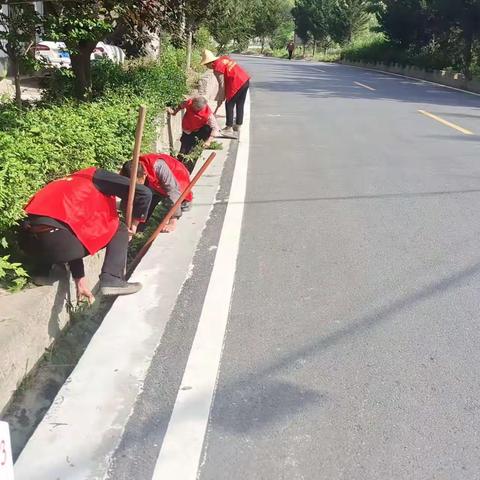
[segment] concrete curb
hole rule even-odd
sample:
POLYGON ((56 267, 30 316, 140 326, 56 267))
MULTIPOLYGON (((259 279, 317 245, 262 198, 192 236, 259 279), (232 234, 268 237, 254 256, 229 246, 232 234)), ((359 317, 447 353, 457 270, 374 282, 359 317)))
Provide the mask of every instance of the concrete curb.
POLYGON ((413 66, 402 66, 398 64, 394 64, 390 65, 378 62, 372 63, 349 61, 342 60, 337 63, 363 69, 383 72, 408 78, 422 80, 426 82, 431 83, 467 93, 475 95, 480 95, 480 81, 469 81, 461 73, 453 73, 443 70, 434 70, 430 72, 413 66))
MULTIPOLYGON (((66 308, 69 302, 75 300, 75 288, 68 271, 59 267, 57 270, 59 279, 52 286, 36 287, 12 294, 7 294, 0 296, 0 361, 0 412, 7 406, 14 392, 22 381, 32 370, 48 348, 57 340, 70 319, 70 315, 66 308)), ((103 251, 85 259, 86 276, 90 285, 96 285, 103 261, 103 251)), ((166 126, 166 116, 159 123, 157 142, 155 146, 157 151, 169 151, 169 137, 166 126)), ((201 79, 199 92, 211 99, 216 86, 216 80, 210 71, 201 79)), ((177 142, 181 134, 181 114, 171 118, 171 124, 173 137, 177 142)))

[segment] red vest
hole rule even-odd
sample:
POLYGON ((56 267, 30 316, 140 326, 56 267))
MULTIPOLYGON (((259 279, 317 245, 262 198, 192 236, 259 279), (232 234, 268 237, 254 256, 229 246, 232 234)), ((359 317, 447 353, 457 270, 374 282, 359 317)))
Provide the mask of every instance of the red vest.
MULTIPOLYGON (((181 194, 190 183, 190 176, 188 171, 182 163, 173 157, 165 154, 147 154, 140 156, 139 160, 145 169, 149 186, 163 196, 167 196, 167 192, 163 188, 158 179, 154 168, 155 164, 158 160, 163 160, 167 165, 176 179, 181 194)), ((185 200, 191 202, 193 199, 193 193, 190 191, 185 200)))
POLYGON ((196 112, 193 107, 193 99, 188 99, 185 107, 186 111, 182 121, 182 128, 184 131, 193 132, 198 130, 208 123, 208 119, 212 113, 210 108, 207 104, 201 111, 196 112))
POLYGON ((226 100, 231 100, 233 97, 250 78, 247 72, 240 67, 236 62, 227 56, 222 56, 213 62, 213 70, 224 75, 225 89, 225 94, 226 100))
POLYGON ((107 245, 116 233, 119 225, 119 220, 116 205, 116 200, 114 196, 106 196, 97 189, 93 183, 93 176, 97 170, 94 166, 77 172, 48 184, 34 195, 24 209, 29 214, 47 216, 63 222, 69 226, 80 241, 92 255, 107 245))

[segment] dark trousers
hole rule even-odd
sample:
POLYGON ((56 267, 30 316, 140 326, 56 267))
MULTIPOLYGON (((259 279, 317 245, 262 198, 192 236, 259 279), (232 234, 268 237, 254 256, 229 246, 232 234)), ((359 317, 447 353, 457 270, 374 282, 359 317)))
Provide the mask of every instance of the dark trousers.
POLYGON ((212 129, 209 125, 205 125, 198 130, 188 134, 184 132, 180 139, 181 145, 180 150, 178 155, 178 159, 186 166, 190 173, 192 172, 195 165, 195 158, 188 162, 185 156, 190 154, 190 153, 200 141, 206 141, 211 137, 212 129))
POLYGON ((153 213, 155 209, 159 203, 168 199, 168 197, 165 197, 158 194, 154 191, 152 189, 152 199, 145 222, 138 225, 137 230, 139 232, 144 232, 148 222, 153 213))
POLYGON ((232 127, 234 123, 234 109, 236 109, 235 125, 243 125, 244 110, 244 106, 249 86, 249 81, 247 81, 235 95, 230 100, 226 101, 225 105, 226 109, 226 127, 232 127))
MULTIPOLYGON (((53 229, 50 231, 39 233, 32 233, 25 229, 21 232, 20 241, 20 246, 28 255, 33 257, 41 264, 45 266, 50 266, 57 263, 68 263, 73 277, 78 279, 85 275, 83 263, 83 258, 89 255, 89 253, 73 232, 67 229, 53 229)), ((104 262, 102 268, 102 278, 109 277, 124 278, 129 239, 128 234, 128 230, 125 224, 120 223, 117 231, 106 247, 106 252, 104 262)))
POLYGON ((294 50, 288 50, 288 57, 290 61, 292 59, 293 51, 294 50))

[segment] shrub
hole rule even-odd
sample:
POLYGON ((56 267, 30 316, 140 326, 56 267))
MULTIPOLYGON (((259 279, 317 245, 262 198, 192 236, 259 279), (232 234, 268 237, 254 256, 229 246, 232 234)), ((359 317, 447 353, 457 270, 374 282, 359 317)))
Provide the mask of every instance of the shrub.
POLYGON ((343 50, 341 55, 343 59, 354 61, 360 61, 372 63, 381 62, 379 63, 390 64, 396 63, 405 66, 414 66, 428 70, 440 69, 447 68, 450 64, 449 60, 441 48, 434 46, 426 47, 419 50, 403 49, 398 45, 387 41, 381 37, 376 37, 362 42, 358 42, 343 50))
POLYGON ((20 267, 15 264, 15 250, 13 228, 24 215, 23 207, 33 193, 50 181, 87 166, 97 166, 115 170, 131 156, 139 104, 146 104, 148 113, 144 137, 144 150, 151 150, 156 134, 156 119, 165 106, 176 105, 186 92, 186 78, 175 51, 168 49, 160 62, 135 61, 120 66, 105 62, 97 63, 93 69, 94 86, 93 84, 94 101, 80 104, 70 98, 69 76, 61 72, 52 79, 44 101, 38 105, 21 110, 11 104, 0 104, 0 113, 2 120, 0 127, 0 239, 5 238, 10 245, 6 246, 5 239, 0 246, 0 256, 2 260, 0 271, 0 283, 5 283, 5 279, 11 280, 13 272, 20 267), (56 84, 62 86, 57 91, 52 90, 56 84))

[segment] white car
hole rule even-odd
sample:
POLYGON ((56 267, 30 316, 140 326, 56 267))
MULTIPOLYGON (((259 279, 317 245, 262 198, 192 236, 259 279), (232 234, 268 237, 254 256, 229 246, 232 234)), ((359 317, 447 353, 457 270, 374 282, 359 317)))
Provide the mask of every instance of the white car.
POLYGON ((120 64, 125 61, 125 54, 122 49, 116 46, 107 44, 103 42, 98 42, 96 47, 91 56, 91 60, 94 60, 104 58, 109 58, 112 62, 120 64))
MULTIPOLYGON (((65 43, 61 42, 45 41, 40 41, 34 46, 35 56, 36 59, 42 61, 47 67, 62 68, 71 68, 71 63, 70 54, 66 47, 65 43)), ((125 53, 118 47, 100 42, 99 42, 91 55, 91 60, 95 60, 103 58, 107 58, 116 63, 123 63, 125 59, 125 53)))
POLYGON ((44 63, 46 66, 58 68, 71 68, 71 62, 70 55, 66 47, 65 43, 61 42, 45 41, 41 41, 34 46, 35 56, 36 59, 44 63))

